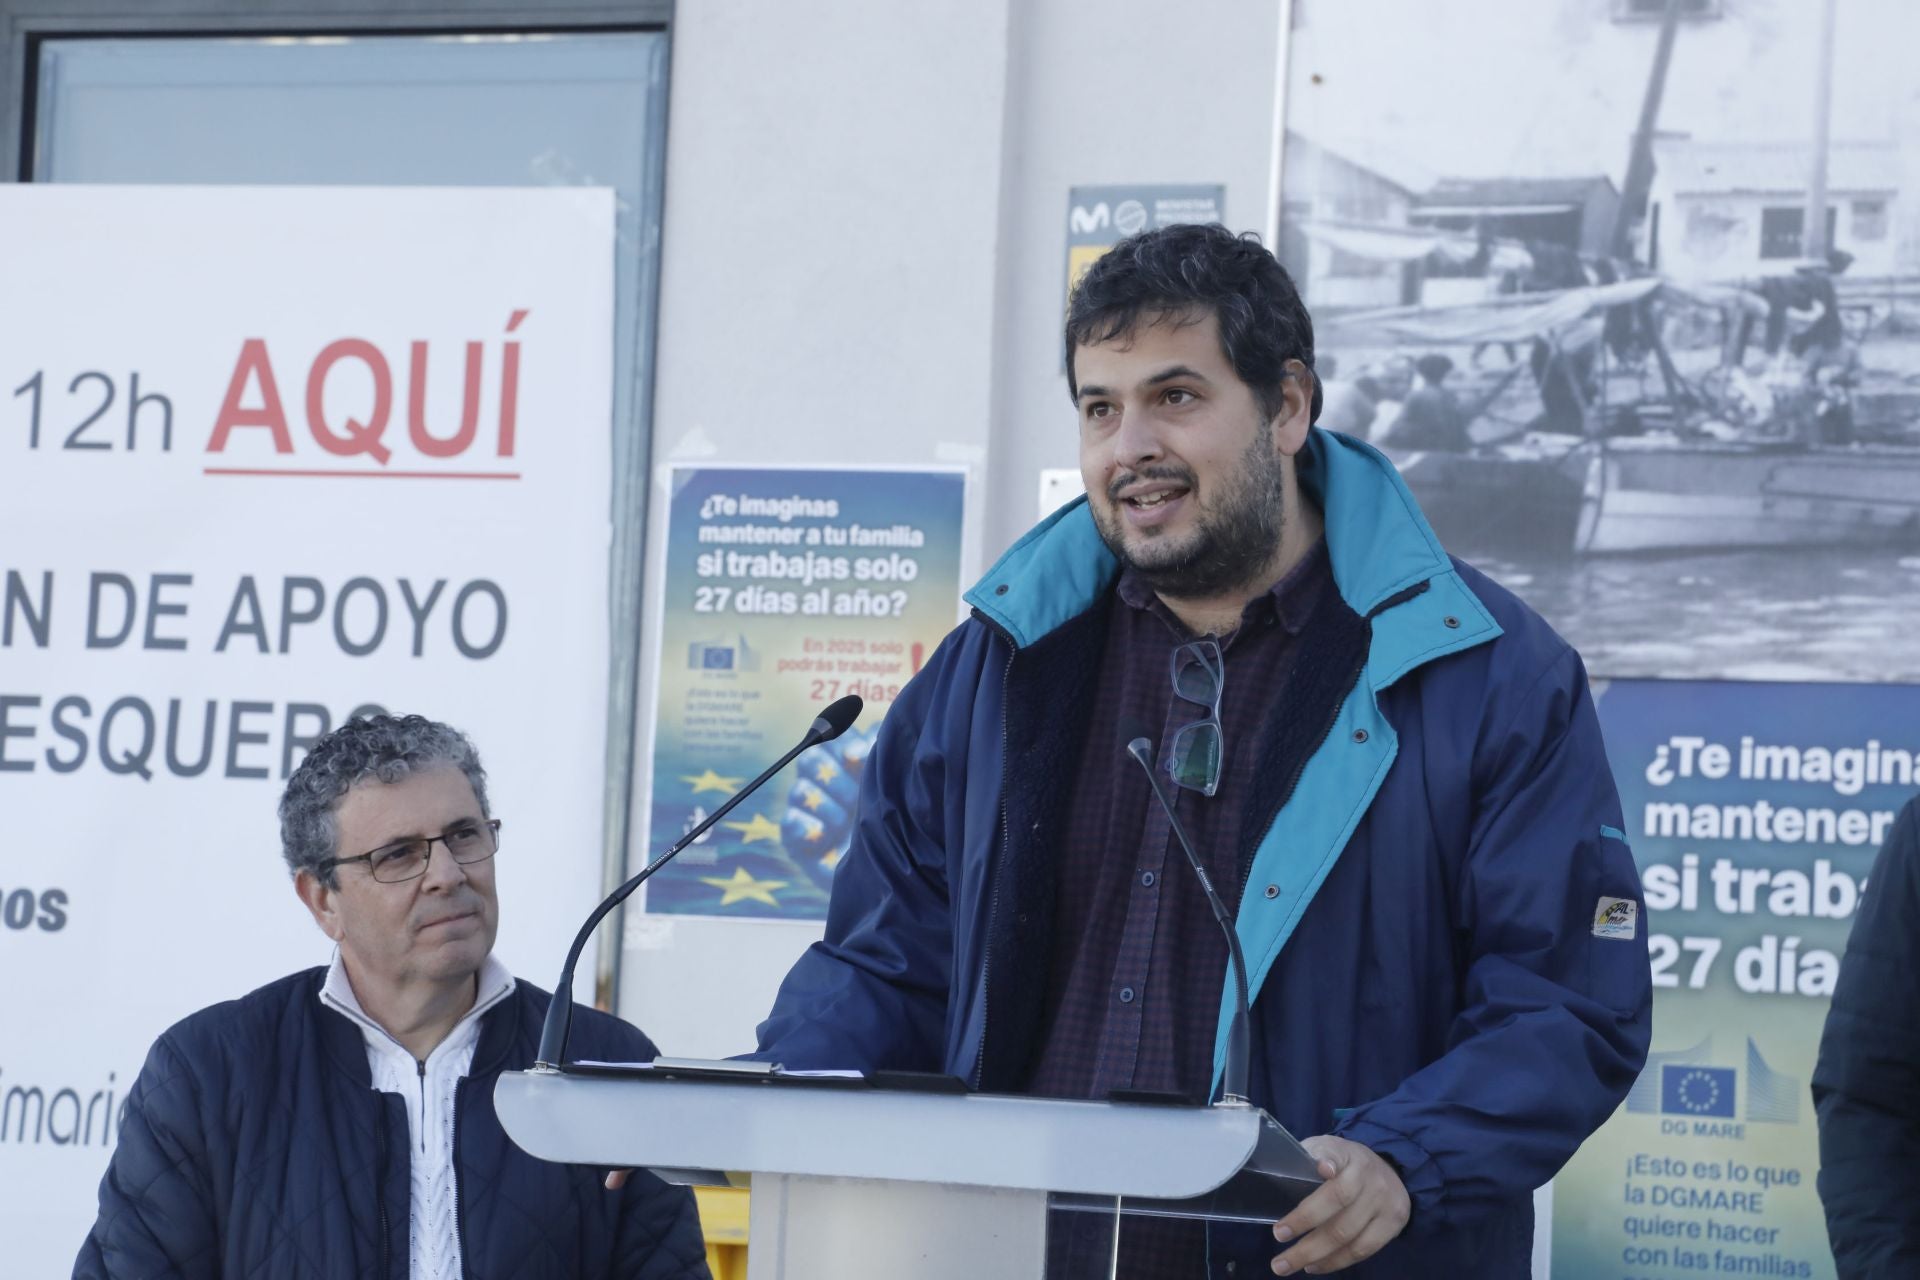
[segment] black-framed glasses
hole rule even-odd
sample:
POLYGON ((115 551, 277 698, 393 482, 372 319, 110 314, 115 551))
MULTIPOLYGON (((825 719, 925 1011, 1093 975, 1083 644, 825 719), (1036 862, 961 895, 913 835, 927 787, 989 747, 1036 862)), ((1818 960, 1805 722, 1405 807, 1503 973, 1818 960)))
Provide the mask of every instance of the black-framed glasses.
POLYGON ((1170 655, 1170 678, 1175 696, 1208 708, 1207 716, 1181 727, 1171 738, 1164 765, 1175 784, 1212 797, 1219 787, 1223 754, 1223 732, 1219 714, 1224 686, 1224 663, 1219 645, 1212 639, 1200 639, 1179 645, 1170 655))
POLYGON ((373 879, 383 883, 398 883, 422 876, 428 868, 434 843, 442 844, 455 863, 469 865, 486 861, 497 853, 501 819, 493 819, 477 824, 462 824, 438 836, 421 836, 395 842, 362 855, 332 859, 323 865, 324 870, 355 862, 366 862, 373 879))

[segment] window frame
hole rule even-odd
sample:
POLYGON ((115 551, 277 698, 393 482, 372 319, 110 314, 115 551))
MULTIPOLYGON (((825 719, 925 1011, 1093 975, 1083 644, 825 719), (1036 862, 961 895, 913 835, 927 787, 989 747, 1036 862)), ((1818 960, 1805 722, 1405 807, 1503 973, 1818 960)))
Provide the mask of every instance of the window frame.
MULTIPOLYGON (((1665 0, 1646 0, 1645 4, 1630 0, 1613 0, 1612 18, 1615 23, 1659 22, 1664 18, 1665 0)), ((1682 9, 1679 15, 1680 21, 1708 21, 1724 17, 1722 0, 1682 0, 1682 9)))
POLYGON ((1849 241, 1855 243, 1883 243, 1892 237, 1892 198, 1884 196, 1863 196, 1848 200, 1849 223, 1849 241))
MULTIPOLYGON (((672 0, 383 0, 377 9, 366 0, 165 0, 164 6, 149 0, 133 13, 126 0, 0 0, 0 183, 32 182, 39 45, 48 39, 315 36, 388 36, 541 32, 648 32, 667 36, 667 85, 672 89, 672 0)), ((603 811, 602 893, 624 881, 633 811, 645 557, 661 274, 667 134, 666 110, 650 131, 654 153, 646 181, 654 200, 638 276, 641 293, 633 376, 634 414, 628 430, 615 432, 612 453, 612 531, 608 591, 610 633, 603 811)), ((596 1004, 615 1009, 623 933, 619 909, 602 929, 596 969, 596 1004)))
POLYGON ((385 0, 377 10, 349 0, 168 0, 164 11, 132 16, 124 0, 0 0, 0 182, 31 182, 31 146, 38 87, 36 48, 46 39, 276 36, 280 35, 389 36, 542 31, 670 31, 673 0, 385 0))
MULTIPOLYGON (((1759 227, 1758 259, 1763 262, 1791 261, 1801 259, 1805 233, 1805 204, 1787 205, 1762 205, 1759 227), (1791 232, 1792 243, 1790 248, 1784 244, 1790 232, 1783 229, 1770 234, 1767 226, 1770 216, 1778 220, 1792 219, 1795 224, 1791 232), (1773 244, 1774 240, 1779 242, 1777 249, 1773 244)), ((1826 243, 1830 249, 1836 246, 1839 205, 1828 204, 1827 211, 1826 243)))

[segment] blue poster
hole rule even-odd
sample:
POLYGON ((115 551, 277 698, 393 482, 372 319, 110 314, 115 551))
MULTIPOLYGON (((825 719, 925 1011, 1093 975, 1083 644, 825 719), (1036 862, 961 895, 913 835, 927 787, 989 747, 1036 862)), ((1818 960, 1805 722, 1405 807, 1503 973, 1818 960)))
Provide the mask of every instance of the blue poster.
POLYGON ((852 693, 866 703, 858 723, 840 739, 808 751, 655 875, 646 888, 646 911, 737 918, 823 919, 835 868, 850 839, 860 779, 875 730, 900 691, 958 620, 965 472, 954 468, 899 470, 688 466, 672 472, 649 826, 650 853, 666 849, 796 743, 824 706, 852 693))
POLYGON ((1671 1280, 1698 1275, 1830 1278, 1835 1274, 1815 1185, 1819 1157, 1809 1082, 1848 931, 1873 861, 1901 806, 1920 786, 1920 687, 1781 683, 1618 681, 1604 687, 1598 704, 1645 895, 1655 995, 1654 1035, 1648 1063, 1623 1105, 1554 1181, 1552 1251, 1553 1280, 1671 1280))

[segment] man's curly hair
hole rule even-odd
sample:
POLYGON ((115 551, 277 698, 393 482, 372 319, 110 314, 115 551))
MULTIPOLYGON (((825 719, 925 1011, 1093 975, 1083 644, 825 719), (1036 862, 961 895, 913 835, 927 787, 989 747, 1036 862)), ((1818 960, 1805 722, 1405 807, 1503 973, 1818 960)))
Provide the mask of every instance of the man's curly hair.
POLYGON ((484 816, 489 816, 485 772, 475 748, 463 732, 420 715, 378 715, 354 717, 317 741, 289 781, 278 806, 284 858, 292 874, 307 870, 329 888, 337 887, 337 870, 327 864, 339 854, 335 812, 341 799, 354 787, 370 780, 390 784, 416 773, 444 766, 456 767, 467 777, 484 816))
MULTIPOLYGON (((1210 314, 1217 316, 1223 352, 1237 375, 1252 391, 1263 413, 1271 417, 1283 410, 1287 360, 1298 359, 1312 371, 1315 353, 1312 322, 1291 276, 1253 234, 1236 235, 1219 225, 1179 224, 1148 230, 1122 240, 1094 262, 1072 292, 1064 335, 1069 392, 1077 403, 1076 348, 1130 337, 1138 327, 1173 318, 1191 324, 1210 314)), ((1322 399, 1317 375, 1311 375, 1311 422, 1319 417, 1322 399)))

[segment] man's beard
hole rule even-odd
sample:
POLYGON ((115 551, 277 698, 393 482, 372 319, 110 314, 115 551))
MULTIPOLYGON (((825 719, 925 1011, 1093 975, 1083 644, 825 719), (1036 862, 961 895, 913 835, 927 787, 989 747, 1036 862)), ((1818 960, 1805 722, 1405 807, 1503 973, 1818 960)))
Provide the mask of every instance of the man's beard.
POLYGON ((1259 432, 1236 469, 1236 480, 1197 510, 1194 531, 1181 543, 1162 535, 1143 538, 1129 546, 1115 493, 1138 480, 1170 481, 1188 486, 1189 494, 1197 494, 1193 472, 1180 466, 1148 467, 1118 476, 1109 487, 1106 507, 1094 506, 1096 527, 1109 550, 1157 594, 1169 599, 1207 599, 1253 582, 1275 559, 1285 522, 1284 461, 1274 450, 1265 432, 1259 432))

